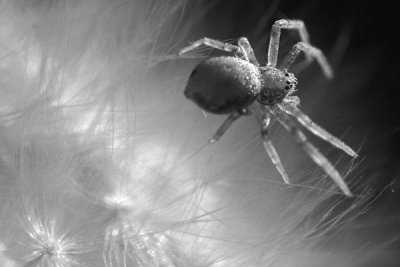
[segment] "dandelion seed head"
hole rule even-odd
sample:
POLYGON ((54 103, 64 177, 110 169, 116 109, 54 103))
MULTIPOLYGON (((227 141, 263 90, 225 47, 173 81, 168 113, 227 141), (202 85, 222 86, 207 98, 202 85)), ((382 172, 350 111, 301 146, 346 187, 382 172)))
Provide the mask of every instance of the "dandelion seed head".
POLYGON ((55 218, 45 221, 41 220, 32 216, 27 216, 27 225, 25 226, 27 230, 29 238, 21 241, 26 247, 26 255, 23 257, 26 262, 41 262, 42 264, 51 263, 55 266, 66 266, 69 264, 76 262, 76 258, 73 256, 74 252, 79 246, 72 239, 65 237, 67 236, 58 232, 56 220, 55 218))

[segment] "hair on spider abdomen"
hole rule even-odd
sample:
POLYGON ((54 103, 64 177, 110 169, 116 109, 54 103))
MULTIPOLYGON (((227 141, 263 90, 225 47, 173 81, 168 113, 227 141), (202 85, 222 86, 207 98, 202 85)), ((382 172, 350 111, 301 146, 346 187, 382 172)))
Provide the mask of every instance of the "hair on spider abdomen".
POLYGON ((196 66, 189 78, 186 88, 184 92, 185 96, 193 101, 200 107, 206 111, 216 114, 227 114, 246 107, 254 101, 261 90, 260 73, 258 68, 249 62, 236 57, 213 57, 206 60, 196 66))

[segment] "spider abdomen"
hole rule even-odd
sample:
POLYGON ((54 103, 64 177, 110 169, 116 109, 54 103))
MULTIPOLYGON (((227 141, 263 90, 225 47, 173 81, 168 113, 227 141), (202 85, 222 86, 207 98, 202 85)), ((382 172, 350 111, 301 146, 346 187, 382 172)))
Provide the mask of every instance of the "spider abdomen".
POLYGON ((248 106, 255 100, 261 89, 260 73, 258 67, 247 61, 234 57, 214 57, 205 60, 194 69, 190 77, 184 92, 185 96, 193 101, 204 110, 216 114, 224 114, 233 112, 248 106))

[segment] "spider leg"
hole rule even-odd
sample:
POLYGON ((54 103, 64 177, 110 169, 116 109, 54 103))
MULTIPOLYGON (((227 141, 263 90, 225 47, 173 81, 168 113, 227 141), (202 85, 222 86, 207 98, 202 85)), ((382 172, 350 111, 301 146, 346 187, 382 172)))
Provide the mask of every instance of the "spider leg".
POLYGON ((194 42, 190 45, 184 48, 179 52, 179 56, 181 56, 189 52, 194 50, 203 45, 207 46, 224 51, 233 53, 239 55, 241 54, 241 49, 238 47, 234 45, 215 40, 205 37, 194 42))
POLYGON ((295 106, 287 104, 281 108, 285 112, 295 117, 297 121, 301 124, 307 129, 322 139, 328 142, 339 149, 340 149, 349 155, 355 158, 358 157, 357 153, 347 145, 339 139, 331 134, 315 123, 305 114, 301 110, 295 106))
POLYGON ((244 56, 246 60, 253 64, 257 66, 261 66, 256 58, 253 48, 252 49, 251 45, 246 37, 241 37, 240 39, 239 37, 238 44, 239 48, 241 49, 244 56))
POLYGON ((282 125, 293 135, 296 142, 297 142, 316 164, 320 166, 333 180, 336 183, 346 196, 352 197, 353 195, 342 177, 339 173, 335 168, 324 155, 319 152, 318 149, 309 142, 304 134, 296 125, 290 117, 286 114, 280 111, 273 112, 273 114, 282 125))
POLYGON ((273 145, 268 135, 268 129, 270 121, 270 114, 268 110, 263 116, 262 118, 261 125, 261 135, 263 143, 263 145, 269 156, 272 162, 275 166, 278 171, 286 184, 290 184, 290 181, 288 176, 282 164, 278 154, 273 145))
POLYGON ((209 141, 209 143, 213 143, 219 140, 225 133, 233 123, 234 122, 241 116, 243 115, 247 115, 251 112, 250 111, 246 109, 241 109, 243 110, 239 110, 232 113, 230 115, 223 123, 218 129, 214 135, 209 141))
POLYGON ((272 67, 276 67, 278 56, 279 46, 281 33, 281 29, 289 29, 298 31, 302 42, 309 43, 309 35, 303 21, 299 20, 288 20, 282 19, 274 22, 271 31, 269 46, 268 51, 268 66, 272 67))
POLYGON ((308 56, 312 58, 316 59, 325 75, 327 77, 330 79, 333 78, 333 73, 332 69, 325 56, 321 50, 307 43, 302 42, 298 42, 293 46, 291 50, 285 58, 282 64, 281 69, 285 70, 285 71, 289 69, 301 51, 302 51, 308 56))

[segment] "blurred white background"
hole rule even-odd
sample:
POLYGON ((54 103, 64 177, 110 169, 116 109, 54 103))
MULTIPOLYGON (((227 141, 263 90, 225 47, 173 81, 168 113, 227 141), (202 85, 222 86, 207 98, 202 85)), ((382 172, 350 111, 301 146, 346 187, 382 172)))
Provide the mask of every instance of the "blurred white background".
MULTIPOLYGON (((398 203, 398 156, 396 103, 395 62, 391 10, 354 3, 315 1, 294 5, 288 1, 218 1, 206 3, 199 1, 89 0, 81 1, 3 1, 0 6, 0 202, 0 220, 1 266, 339 266, 398 266, 397 239, 398 203), (260 61, 265 62, 269 30, 275 18, 302 18, 308 27, 312 43, 324 50, 336 71, 336 80, 328 82, 314 63, 305 70, 302 64, 296 65, 302 109, 325 128, 359 150, 361 157, 355 162, 316 138, 309 137, 346 177, 357 198, 345 198, 332 182, 316 167, 278 124, 274 124, 271 135, 294 184, 290 186, 284 184, 261 145, 258 125, 253 117, 241 118, 218 143, 210 145, 206 142, 226 117, 205 113, 183 96, 184 85, 194 66, 209 55, 218 55, 216 51, 204 50, 191 60, 175 56, 181 47, 204 36, 231 42, 242 36, 248 36, 260 61)), ((299 39, 295 33, 283 33, 282 55, 299 39)))

